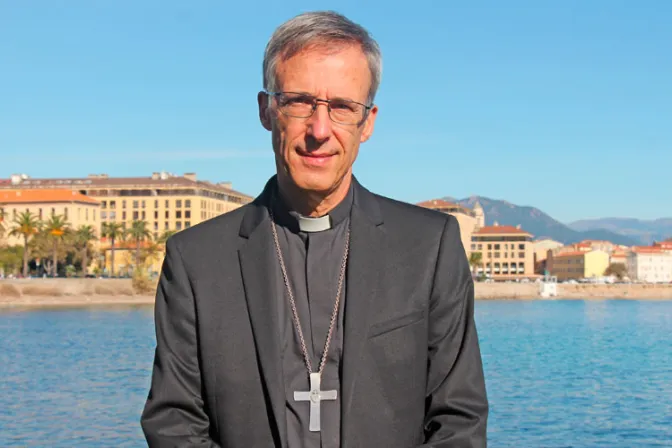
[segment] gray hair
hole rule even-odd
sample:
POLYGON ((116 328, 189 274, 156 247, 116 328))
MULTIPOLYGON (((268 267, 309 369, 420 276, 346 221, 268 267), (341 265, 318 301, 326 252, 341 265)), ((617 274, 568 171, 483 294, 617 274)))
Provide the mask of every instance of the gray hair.
POLYGON ((320 11, 301 14, 285 22, 276 29, 266 46, 263 63, 263 80, 264 88, 268 91, 275 91, 277 87, 276 71, 278 60, 286 60, 308 47, 314 45, 336 46, 352 44, 359 44, 367 59, 371 75, 371 83, 368 94, 367 104, 372 105, 381 80, 382 72, 382 57, 380 49, 377 43, 363 27, 351 21, 342 15, 332 11, 320 11))

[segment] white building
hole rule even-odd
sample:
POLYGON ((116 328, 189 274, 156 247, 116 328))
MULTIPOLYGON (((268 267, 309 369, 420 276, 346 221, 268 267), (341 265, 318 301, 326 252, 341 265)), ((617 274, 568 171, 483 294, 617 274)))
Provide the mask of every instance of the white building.
POLYGON ((627 265, 628 277, 632 280, 636 280, 651 283, 667 283, 672 282, 672 253, 666 252, 656 247, 634 247, 632 251, 628 253, 626 267, 627 265))

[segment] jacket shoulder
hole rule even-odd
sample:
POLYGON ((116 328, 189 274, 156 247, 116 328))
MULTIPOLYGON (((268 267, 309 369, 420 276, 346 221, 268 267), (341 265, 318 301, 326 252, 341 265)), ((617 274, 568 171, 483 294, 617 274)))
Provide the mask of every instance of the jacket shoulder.
POLYGON ((230 241, 237 238, 243 217, 247 211, 251 207, 250 203, 218 216, 201 222, 189 228, 183 230, 170 237, 170 242, 182 248, 187 247, 202 247, 211 245, 213 241, 230 241))

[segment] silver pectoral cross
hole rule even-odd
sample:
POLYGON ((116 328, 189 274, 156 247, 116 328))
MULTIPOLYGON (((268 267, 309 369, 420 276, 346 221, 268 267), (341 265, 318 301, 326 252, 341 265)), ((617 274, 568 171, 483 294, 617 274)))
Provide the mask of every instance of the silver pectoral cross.
POLYGON ((310 401, 310 411, 309 430, 315 432, 320 431, 320 406, 322 400, 336 400, 337 396, 337 391, 335 390, 324 391, 320 390, 320 384, 321 382, 320 373, 310 373, 310 391, 294 391, 294 401, 310 401))

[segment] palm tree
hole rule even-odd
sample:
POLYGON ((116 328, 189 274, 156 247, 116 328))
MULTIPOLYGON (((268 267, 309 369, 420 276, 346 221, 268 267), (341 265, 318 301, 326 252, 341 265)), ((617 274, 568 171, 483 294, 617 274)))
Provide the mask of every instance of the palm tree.
POLYGON ((166 230, 166 231, 162 233, 159 237, 156 242, 161 245, 164 246, 169 238, 178 232, 175 230, 166 230))
POLYGON ((88 260, 89 246, 90 242, 95 241, 96 239, 95 231, 91 225, 86 225, 78 228, 75 234, 75 247, 79 249, 81 257, 82 275, 86 276, 88 265, 88 260))
POLYGON ((150 231, 147 227, 147 222, 137 220, 132 222, 131 227, 127 232, 127 234, 131 239, 135 241, 136 245, 135 256, 135 265, 136 271, 140 266, 140 256, 141 244, 143 241, 150 240, 152 235, 150 231))
POLYGON ((4 223, 5 219, 5 213, 4 208, 0 208, 0 240, 4 235, 5 231, 5 227, 4 223))
POLYGON ((66 220, 62 215, 52 215, 44 226, 44 230, 51 240, 52 244, 52 277, 58 277, 58 250, 59 242, 62 241, 63 237, 69 230, 68 222, 66 220))
POLYGON ((482 253, 480 252, 472 252, 469 257, 469 266, 470 264, 472 271, 472 275, 476 270, 481 264, 482 262, 482 253))
POLYGON ((114 277, 115 244, 116 239, 123 240, 125 233, 122 224, 114 222, 109 223, 103 223, 102 227, 101 236, 105 237, 110 239, 111 265, 111 270, 110 277, 114 277))
POLYGON ((13 219, 13 226, 10 231, 9 235, 23 238, 24 243, 23 260, 23 276, 28 277, 28 260, 29 254, 28 247, 29 239, 39 232, 41 224, 37 216, 34 215, 28 211, 21 213, 13 219))

